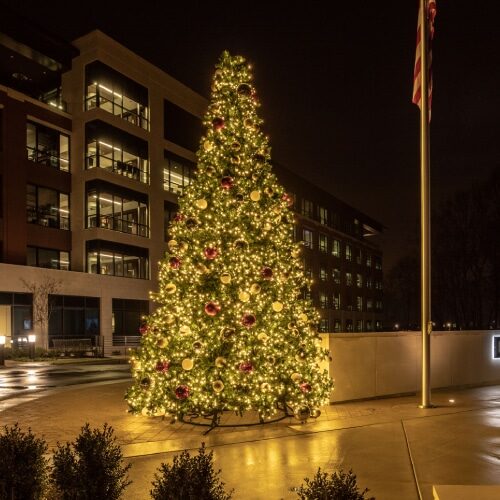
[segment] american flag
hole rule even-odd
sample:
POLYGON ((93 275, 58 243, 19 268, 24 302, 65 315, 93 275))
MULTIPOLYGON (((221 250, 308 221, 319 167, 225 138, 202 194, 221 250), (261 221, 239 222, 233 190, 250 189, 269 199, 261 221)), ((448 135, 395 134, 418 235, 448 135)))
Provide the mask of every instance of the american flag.
MULTIPOLYGON (((432 91, 433 87, 432 78, 432 41, 434 34, 434 21, 436 14, 436 0, 425 0, 427 13, 429 36, 427 47, 428 55, 427 54, 428 70, 428 101, 429 119, 430 121, 430 116, 432 100, 432 91)), ((422 31, 420 11, 419 9, 417 32, 416 51, 414 73, 413 93, 412 102, 418 106, 421 110, 421 41, 422 31)))

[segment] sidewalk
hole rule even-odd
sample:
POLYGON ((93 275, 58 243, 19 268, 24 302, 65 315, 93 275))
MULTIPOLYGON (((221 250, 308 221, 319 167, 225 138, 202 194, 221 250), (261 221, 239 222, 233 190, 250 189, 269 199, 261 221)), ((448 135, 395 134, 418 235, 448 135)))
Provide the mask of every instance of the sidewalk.
MULTIPOLYGON (((25 360, 21 361, 17 360, 5 359, 5 368, 20 367, 36 363, 38 365, 55 365, 78 364, 127 364, 129 361, 129 356, 123 355, 124 356, 102 357, 104 358, 94 357, 77 358, 71 357, 62 357, 32 360, 25 360)), ((4 366, 0 366, 0 374, 3 367, 4 366)))
MULTIPOLYGON (((1 425, 11 425, 18 421, 23 428, 29 427, 46 438, 50 450, 56 443, 74 439, 85 422, 99 428, 105 421, 113 427, 124 454, 134 464, 131 475, 134 481, 125 498, 135 499, 148 498, 149 484, 156 467, 179 450, 199 448, 201 441, 215 450, 216 466, 223 468, 223 480, 238 491, 235 498, 261 499, 291 498, 287 488, 301 483, 305 475, 313 475, 318 466, 328 468, 353 467, 361 486, 367 486, 377 498, 417 498, 415 480, 408 453, 408 445, 414 454, 417 475, 426 498, 432 498, 430 484, 495 484, 499 465, 500 447, 497 424, 500 420, 500 385, 456 391, 434 392, 433 399, 436 409, 417 409, 418 397, 393 398, 338 404, 325 407, 317 420, 301 425, 294 417, 263 426, 232 428, 216 428, 204 437, 204 428, 182 423, 169 424, 169 420, 130 415, 123 397, 128 383, 118 383, 68 387, 46 392, 43 397, 0 412, 1 425), (256 474, 260 479, 260 485, 252 484, 256 474)), ((248 423, 255 415, 247 415, 244 419, 228 414, 224 423, 248 423)))

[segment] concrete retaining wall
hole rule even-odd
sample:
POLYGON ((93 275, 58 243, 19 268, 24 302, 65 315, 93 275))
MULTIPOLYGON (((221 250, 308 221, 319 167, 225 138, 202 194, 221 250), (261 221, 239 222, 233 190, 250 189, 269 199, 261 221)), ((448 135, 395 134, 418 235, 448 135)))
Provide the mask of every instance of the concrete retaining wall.
MULTIPOLYGON (((334 402, 375 397, 394 394, 420 392, 421 376, 421 332, 386 332, 388 333, 329 334, 329 347, 332 360, 329 367, 330 373, 335 382, 335 387, 330 401, 334 402)), ((500 336, 500 331, 451 331, 431 333, 431 384, 433 388, 493 383, 500 382, 500 359, 493 359, 492 346, 494 336, 500 336)))

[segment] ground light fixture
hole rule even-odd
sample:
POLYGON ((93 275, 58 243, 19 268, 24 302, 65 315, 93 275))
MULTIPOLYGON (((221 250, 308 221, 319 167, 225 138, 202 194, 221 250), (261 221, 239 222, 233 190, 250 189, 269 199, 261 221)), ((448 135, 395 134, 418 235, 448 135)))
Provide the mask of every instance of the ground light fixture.
POLYGON ((35 349, 36 335, 34 334, 29 334, 28 336, 29 350, 29 354, 31 359, 34 359, 35 349))

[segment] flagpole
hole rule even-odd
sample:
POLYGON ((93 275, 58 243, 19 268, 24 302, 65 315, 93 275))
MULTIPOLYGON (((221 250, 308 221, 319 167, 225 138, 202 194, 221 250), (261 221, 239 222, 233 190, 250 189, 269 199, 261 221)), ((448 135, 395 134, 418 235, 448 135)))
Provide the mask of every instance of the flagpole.
POLYGON ((430 362, 432 322, 430 318, 431 306, 431 288, 430 284, 431 272, 430 245, 430 160, 429 137, 429 125, 428 78, 429 74, 428 67, 428 52, 429 34, 427 0, 420 0, 420 7, 419 11, 421 26, 421 107, 420 121, 421 193, 421 323, 422 345, 422 391, 420 408, 428 408, 432 407, 430 399, 431 395, 430 380, 430 362))

